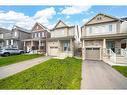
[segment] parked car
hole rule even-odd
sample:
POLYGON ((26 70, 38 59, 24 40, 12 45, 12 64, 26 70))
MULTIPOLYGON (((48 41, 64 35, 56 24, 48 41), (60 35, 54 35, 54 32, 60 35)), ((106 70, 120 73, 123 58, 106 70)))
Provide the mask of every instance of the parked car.
POLYGON ((0 55, 4 56, 8 56, 14 54, 21 54, 25 53, 24 50, 21 50, 13 48, 9 48, 7 49, 0 49, 0 55))

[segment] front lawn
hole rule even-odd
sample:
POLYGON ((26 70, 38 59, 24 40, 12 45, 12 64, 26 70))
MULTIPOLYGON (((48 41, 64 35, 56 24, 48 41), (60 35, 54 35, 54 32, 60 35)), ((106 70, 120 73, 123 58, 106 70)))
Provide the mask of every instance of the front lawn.
POLYGON ((71 58, 67 57, 69 58, 63 59, 51 59, 45 62, 35 66, 22 72, 12 76, 8 77, 4 79, 0 80, 0 89, 80 89, 81 75, 81 59, 71 58))
POLYGON ((120 72, 122 74, 126 77, 127 77, 127 66, 113 66, 113 68, 120 72))
POLYGON ((39 57, 43 56, 40 54, 24 54, 22 55, 16 55, 5 57, 1 57, 0 60, 0 67, 3 66, 15 63, 27 60, 39 57))

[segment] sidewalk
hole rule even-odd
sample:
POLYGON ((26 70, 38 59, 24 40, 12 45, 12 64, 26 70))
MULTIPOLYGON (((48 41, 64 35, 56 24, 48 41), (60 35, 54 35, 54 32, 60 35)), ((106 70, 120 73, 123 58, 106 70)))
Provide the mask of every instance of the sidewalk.
POLYGON ((7 77, 22 71, 29 68, 33 66, 41 63, 45 61, 46 61, 52 57, 47 56, 45 57, 41 57, 30 60, 25 61, 16 63, 14 64, 9 65, 1 67, 0 68, 0 79, 7 77))

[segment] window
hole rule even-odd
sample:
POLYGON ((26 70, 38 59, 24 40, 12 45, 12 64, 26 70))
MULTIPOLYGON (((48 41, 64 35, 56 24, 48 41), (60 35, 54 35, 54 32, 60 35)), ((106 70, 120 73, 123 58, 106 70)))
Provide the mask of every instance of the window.
POLYGON ((42 37, 44 37, 44 32, 42 32, 42 37))
POLYGON ((89 27, 89 33, 92 33, 92 27, 89 27))
POLYGON ((38 33, 38 37, 40 37, 40 33, 38 33))
POLYGON ((97 16, 97 20, 101 20, 103 18, 99 16, 98 18, 97 16))
POLYGON ((35 38, 37 37, 37 33, 34 34, 35 38))
POLYGON ((112 32, 112 25, 109 25, 109 32, 112 32))
POLYGON ((64 45, 64 51, 68 51, 69 49, 69 43, 65 42, 64 45))
POLYGON ((15 30, 14 34, 15 38, 17 36, 17 32, 15 30))
POLYGON ((3 34, 0 34, 0 38, 3 38, 3 34))

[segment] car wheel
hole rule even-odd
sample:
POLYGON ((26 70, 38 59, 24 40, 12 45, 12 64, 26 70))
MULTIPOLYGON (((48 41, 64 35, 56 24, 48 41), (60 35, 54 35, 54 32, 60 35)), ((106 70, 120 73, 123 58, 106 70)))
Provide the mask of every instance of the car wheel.
POLYGON ((23 50, 22 52, 21 50, 20 54, 24 54, 23 50))
POLYGON ((9 56, 11 54, 7 53, 4 53, 4 56, 9 56))

